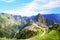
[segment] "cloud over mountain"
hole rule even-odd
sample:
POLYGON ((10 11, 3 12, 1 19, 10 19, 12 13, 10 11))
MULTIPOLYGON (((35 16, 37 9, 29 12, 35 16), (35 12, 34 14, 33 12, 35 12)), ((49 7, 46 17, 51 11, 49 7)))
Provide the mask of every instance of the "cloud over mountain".
MULTIPOLYGON (((9 10, 5 11, 2 11, 6 13, 16 14, 20 15, 19 14, 23 16, 28 16, 35 15, 38 13, 45 14, 50 14, 50 10, 52 10, 54 8, 60 7, 60 0, 34 0, 31 2, 27 3, 24 7, 20 8, 17 10, 14 9, 12 10, 7 11, 9 10), (25 15, 23 15, 23 14, 24 14, 25 15)), ((20 6, 19 5, 19 7, 20 7, 20 6)))

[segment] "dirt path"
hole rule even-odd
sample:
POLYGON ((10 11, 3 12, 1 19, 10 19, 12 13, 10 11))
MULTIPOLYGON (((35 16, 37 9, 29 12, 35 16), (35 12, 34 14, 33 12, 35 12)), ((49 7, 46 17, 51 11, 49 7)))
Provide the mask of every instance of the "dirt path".
POLYGON ((19 29, 15 34, 13 38, 15 38, 17 34, 18 32, 19 34, 19 29))
MULTIPOLYGON (((43 28, 43 31, 44 31, 40 36, 40 37, 45 35, 46 31, 46 28, 43 28)), ((40 28, 41 30, 42 28, 37 25, 38 24, 33 23, 34 26, 35 24, 35 26, 40 28)))
POLYGON ((46 31, 46 29, 44 27, 44 31, 40 36, 40 37, 45 35, 46 31))

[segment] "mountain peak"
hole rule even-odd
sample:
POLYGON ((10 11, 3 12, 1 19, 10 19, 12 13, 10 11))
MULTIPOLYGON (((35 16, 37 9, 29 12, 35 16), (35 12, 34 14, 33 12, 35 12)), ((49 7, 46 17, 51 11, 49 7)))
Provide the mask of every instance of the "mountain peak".
POLYGON ((38 17, 42 15, 39 13, 35 16, 39 16, 38 17))

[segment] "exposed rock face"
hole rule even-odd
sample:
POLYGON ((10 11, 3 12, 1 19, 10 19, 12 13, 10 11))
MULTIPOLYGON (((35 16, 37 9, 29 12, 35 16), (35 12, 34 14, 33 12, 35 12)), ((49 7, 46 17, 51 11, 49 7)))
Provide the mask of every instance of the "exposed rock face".
POLYGON ((32 24, 33 23, 29 23, 25 26, 27 27, 24 27, 21 31, 20 29, 19 34, 18 32, 15 38, 22 39, 24 39, 32 37, 38 34, 37 33, 37 32, 39 28, 32 24))
POLYGON ((46 17, 41 16, 41 14, 38 14, 36 17, 36 21, 40 24, 46 25, 47 26, 55 24, 54 23, 54 21, 50 19, 44 18, 46 17))
POLYGON ((28 26, 27 26, 20 31, 19 32, 16 36, 16 38, 20 39, 24 39, 29 38, 33 36, 37 35, 37 31, 34 30, 37 30, 35 26, 34 25, 30 25, 28 26))
POLYGON ((4 14, 4 13, 0 14, 0 34, 2 34, 1 37, 9 37, 9 38, 12 38, 13 36, 19 39, 26 39, 26 38, 29 38, 32 37, 38 34, 38 31, 40 31, 40 27, 41 29, 44 28, 44 32, 42 33, 42 36, 46 33, 46 29, 45 29, 47 26, 53 25, 53 27, 50 28, 52 30, 52 29, 57 29, 57 30, 60 30, 60 24, 54 24, 54 21, 50 19, 44 17, 41 14, 39 14, 30 18, 28 16, 27 18, 25 17, 26 19, 24 19, 25 18, 20 16, 20 15, 10 15, 10 14, 4 14), (28 21, 27 19, 29 19, 28 21), (10 35, 9 33, 11 33, 10 35), (4 32, 2 33, 2 32, 4 32), (10 32, 8 33, 8 32, 10 32), (53 24, 54 24, 54 25, 53 24), (4 31, 3 31, 4 30, 4 31), (5 34, 6 34, 6 35, 5 34), (3 36, 2 36, 3 35, 3 36))
POLYGON ((36 14, 36 19, 34 20, 31 19, 25 26, 22 30, 19 31, 19 33, 17 33, 16 38, 24 39, 34 36, 39 32, 37 31, 41 28, 38 28, 41 27, 46 28, 48 24, 49 25, 53 25, 54 22, 51 20, 45 18, 39 14, 37 16, 36 14), (39 27, 36 27, 38 26, 39 24, 39 27))
POLYGON ((26 24, 24 19, 21 17, 17 15, 8 14, 2 13, 0 13, 0 34, 2 34, 0 37, 4 37, 11 38, 14 36, 15 32, 19 30, 26 24))
POLYGON ((36 20, 37 20, 39 24, 45 24, 45 18, 39 14, 36 16, 36 20))

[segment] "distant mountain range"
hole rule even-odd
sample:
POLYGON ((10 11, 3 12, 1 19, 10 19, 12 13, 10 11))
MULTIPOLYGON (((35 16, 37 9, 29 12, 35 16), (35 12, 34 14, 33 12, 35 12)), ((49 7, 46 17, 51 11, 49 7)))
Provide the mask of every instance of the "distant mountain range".
MULTIPOLYGON (((54 23, 60 23, 60 14, 43 14, 43 15, 42 14, 38 14, 30 17, 27 17, 25 16, 24 17, 20 15, 5 14, 5 13, 0 13, 0 34, 2 35, 0 37, 7 37, 7 38, 12 38, 12 37, 15 37, 16 35, 17 34, 17 38, 20 38, 20 37, 23 38, 23 36, 25 36, 26 34, 23 34, 28 32, 29 33, 29 36, 28 37, 32 36, 32 32, 34 33, 37 33, 37 31, 39 29, 39 27, 45 28, 50 26, 53 25, 54 23), (29 30, 27 32, 24 31, 29 30), (20 35, 20 31, 22 35, 20 35), (19 34, 20 36, 18 37, 19 34), (10 34, 8 32, 10 32, 10 34), (31 30, 33 30, 31 31, 31 30), (18 34, 17 33, 18 32, 18 34), (31 33, 31 35, 30 34, 31 33), (5 35, 5 34, 7 34, 5 35), (13 31, 12 31, 13 30, 13 31), (21 31, 22 30, 22 31, 21 31), (36 32, 35 32, 36 31, 36 32), (23 33, 22 33, 23 32, 23 33), (8 36, 7 35, 8 35, 8 36), (14 36, 15 35, 15 36, 14 36), (21 37, 22 36, 22 37, 21 37)), ((24 37, 25 39, 26 37, 24 37)), ((35 34, 36 35, 36 34, 35 34)))
POLYGON ((45 14, 41 16, 43 16, 43 17, 54 20, 56 23, 60 23, 60 14, 45 14))
POLYGON ((22 17, 29 22, 24 26, 24 28, 22 28, 22 30, 19 30, 19 32, 16 34, 15 38, 18 38, 18 39, 26 39, 26 38, 29 38, 38 34, 39 28, 41 30, 41 27, 43 31, 43 28, 47 28, 47 27, 49 28, 50 27, 49 31, 51 29, 54 28, 56 26, 58 27, 57 25, 54 25, 54 23, 57 23, 57 21, 55 21, 55 19, 51 19, 51 16, 52 14, 48 14, 48 15, 41 15, 41 14, 38 14, 34 16, 31 16, 31 17, 22 17), (48 16, 46 17, 46 16, 48 16), (50 16, 49 15, 50 15, 50 16), (49 17, 48 17, 49 16, 49 17), (50 18, 49 17, 50 17, 50 18), (54 26, 53 25, 54 25, 54 26), (52 26, 53 26, 53 27, 52 26), (52 27, 52 28, 51 28, 52 27))
MULTIPOLYGON (((60 14, 40 14, 45 18, 50 19, 54 21, 56 23, 60 23, 60 14)), ((29 17, 24 16, 26 17, 22 17, 27 21, 31 20, 29 19, 35 20, 36 19, 36 15, 29 17)))

